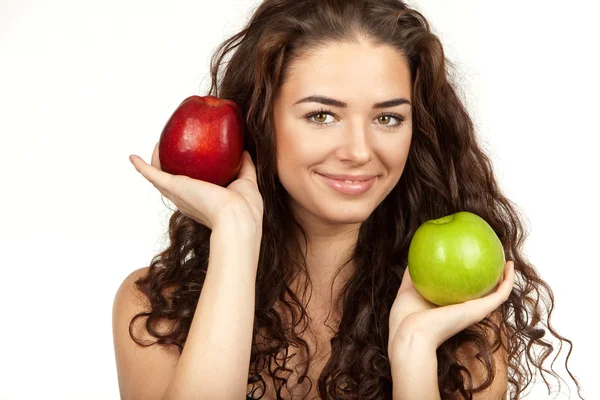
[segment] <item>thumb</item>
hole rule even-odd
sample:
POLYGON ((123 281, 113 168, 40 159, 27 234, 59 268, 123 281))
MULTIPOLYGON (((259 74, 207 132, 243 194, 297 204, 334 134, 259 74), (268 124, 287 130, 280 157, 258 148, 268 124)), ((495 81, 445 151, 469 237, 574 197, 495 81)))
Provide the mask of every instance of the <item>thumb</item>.
POLYGON ((244 150, 242 155, 241 166, 240 170, 238 173, 237 179, 245 178, 257 183, 256 173, 256 169, 251 157, 248 151, 244 150))
POLYGON ((401 284, 400 289, 406 289, 412 287, 414 287, 414 285, 411 278, 410 273, 410 272, 408 265, 405 269, 405 272, 404 272, 401 284))
POLYGON ((401 284, 398 290, 397 295, 398 297, 402 293, 409 289, 414 287, 412 280, 410 276, 409 268, 407 267, 406 266, 402 279, 401 284))
POLYGON ((151 165, 160 170, 162 170, 161 168, 159 156, 159 142, 157 142, 154 148, 153 153, 151 159, 151 165))

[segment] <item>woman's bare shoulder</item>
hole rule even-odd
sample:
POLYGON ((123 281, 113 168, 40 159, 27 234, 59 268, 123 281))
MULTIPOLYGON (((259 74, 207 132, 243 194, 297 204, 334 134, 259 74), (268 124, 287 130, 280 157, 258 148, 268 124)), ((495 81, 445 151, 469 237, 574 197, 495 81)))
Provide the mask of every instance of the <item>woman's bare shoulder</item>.
POLYGON ((136 298, 143 299, 143 295, 138 289, 135 283, 137 280, 147 275, 150 267, 142 267, 131 272, 126 276, 120 285, 115 295, 115 300, 114 305, 120 304, 119 300, 126 299, 131 300, 136 298))
POLYGON ((157 338, 152 336, 144 329, 145 323, 145 318, 138 318, 135 323, 131 324, 132 319, 138 314, 150 311, 149 301, 143 293, 135 286, 135 281, 148 274, 149 267, 144 267, 133 271, 126 276, 116 292, 113 304, 113 334, 115 353, 120 391, 122 398, 160 398, 167 385, 179 358, 179 353, 174 349, 158 346, 143 347, 134 342, 130 335, 130 325, 135 338, 144 343, 154 343, 157 338))

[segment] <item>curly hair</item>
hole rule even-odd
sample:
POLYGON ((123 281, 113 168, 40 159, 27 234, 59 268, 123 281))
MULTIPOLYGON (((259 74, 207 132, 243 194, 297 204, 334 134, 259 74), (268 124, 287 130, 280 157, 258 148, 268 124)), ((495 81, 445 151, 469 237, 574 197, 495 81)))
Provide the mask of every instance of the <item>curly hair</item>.
MULTIPOLYGON (((500 325, 490 317, 448 339, 437 349, 439 390, 443 399, 458 394, 466 399, 490 386, 495 373, 492 354, 502 346, 508 355, 510 399, 519 399, 539 371, 550 393, 552 387, 546 377, 565 382, 554 369, 555 356, 548 370, 544 364, 558 345, 559 354, 565 343, 570 345, 565 365, 579 392, 581 387, 567 366, 573 344, 554 329, 550 323, 554 302, 552 290, 521 252, 527 234, 516 206, 499 189, 490 160, 478 143, 472 121, 449 76, 450 61, 446 59, 440 39, 433 34, 424 15, 399 0, 265 0, 255 10, 246 27, 220 44, 211 59, 210 70, 212 81, 208 95, 234 100, 242 108, 247 132, 245 146, 257 167, 258 187, 264 199, 263 232, 256 283, 254 326, 248 385, 252 384, 251 396, 260 388, 265 392, 265 383, 260 374, 267 366, 277 385, 277 399, 286 383, 288 346, 309 346, 293 329, 308 318, 302 302, 289 285, 303 264, 295 259, 287 246, 297 231, 306 239, 306 233, 292 215, 282 185, 276 174, 273 115, 273 98, 288 76, 291 62, 324 44, 354 42, 360 37, 395 47, 405 58, 410 68, 413 99, 413 137, 405 168, 397 185, 361 225, 351 258, 356 264, 356 271, 345 284, 337 303, 342 316, 331 342, 331 355, 317 381, 319 396, 329 399, 392 399, 392 380, 387 352, 389 313, 406 267, 409 243, 417 228, 426 221, 460 211, 472 211, 487 221, 502 241, 506 258, 514 261, 516 281, 510 298, 499 308, 500 325), (488 378, 478 387, 473 387, 471 374, 457 355, 463 345, 473 346, 488 378), (276 301, 284 305, 292 316, 293 327, 286 326, 275 308, 276 301), (257 345, 257 335, 266 339, 266 345, 257 345), (501 340, 501 328, 508 340, 501 340)), ((150 309, 135 316, 130 323, 130 336, 140 345, 176 346, 181 354, 206 275, 211 230, 175 210, 169 221, 170 246, 152 259, 147 275, 135 281, 138 288, 149 300, 150 309), (146 344, 133 335, 133 325, 137 318, 146 318, 145 329, 158 340, 146 344), (158 321, 173 321, 173 329, 163 333, 156 329, 158 321)))

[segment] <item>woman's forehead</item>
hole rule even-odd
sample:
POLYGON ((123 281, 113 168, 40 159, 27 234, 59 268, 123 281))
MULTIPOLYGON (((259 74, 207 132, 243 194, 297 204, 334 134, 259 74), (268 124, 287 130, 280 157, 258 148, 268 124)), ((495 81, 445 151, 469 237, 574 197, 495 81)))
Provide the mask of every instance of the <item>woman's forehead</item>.
POLYGON ((288 101, 296 97, 296 101, 303 97, 309 96, 317 93, 338 98, 346 98, 351 108, 352 99, 369 97, 368 102, 395 97, 404 97, 410 99, 411 90, 410 71, 405 59, 396 49, 388 45, 374 45, 367 43, 344 43, 325 46, 307 54, 292 62, 289 68, 286 81, 282 87, 282 94, 288 101))

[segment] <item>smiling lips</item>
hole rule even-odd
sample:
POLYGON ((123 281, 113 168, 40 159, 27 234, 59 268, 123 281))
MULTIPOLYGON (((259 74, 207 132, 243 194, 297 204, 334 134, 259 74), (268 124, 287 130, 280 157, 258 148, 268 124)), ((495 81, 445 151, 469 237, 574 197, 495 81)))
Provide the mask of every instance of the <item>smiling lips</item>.
POLYGON ((342 194, 355 195, 361 194, 369 190, 373 185, 377 177, 373 175, 358 175, 354 176, 344 175, 323 175, 317 173, 331 188, 342 194))

